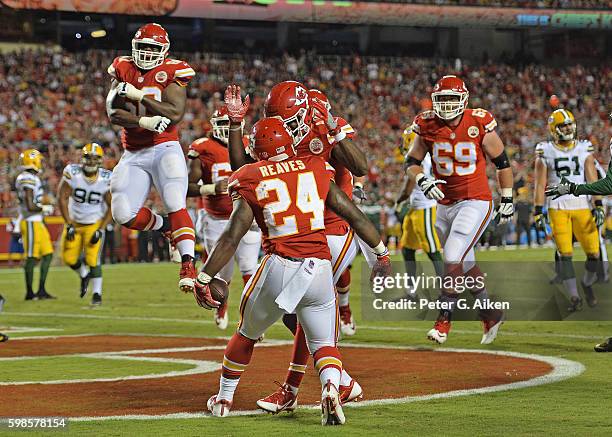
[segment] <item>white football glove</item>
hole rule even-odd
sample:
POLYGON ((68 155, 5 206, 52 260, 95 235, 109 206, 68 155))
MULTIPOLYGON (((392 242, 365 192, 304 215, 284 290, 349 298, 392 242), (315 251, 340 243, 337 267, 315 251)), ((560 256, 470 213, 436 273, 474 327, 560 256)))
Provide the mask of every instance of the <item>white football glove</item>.
POLYGON ((500 224, 504 224, 509 222, 513 218, 514 212, 513 197, 502 197, 493 217, 494 222, 500 224))
POLYGON ((117 87, 117 92, 120 97, 126 98, 130 100, 140 102, 144 98, 145 94, 142 90, 137 89, 136 87, 129 83, 125 82, 120 82, 117 87))
POLYGON ((166 130, 171 123, 170 119, 162 116, 156 115, 158 116, 146 117, 141 117, 139 120, 139 125, 140 127, 160 134, 166 130))
POLYGON ((438 201, 443 199, 445 197, 444 194, 437 185, 440 184, 446 184, 446 181, 432 178, 427 176, 423 173, 416 176, 416 182, 427 198, 438 201))
POLYGON ((46 216, 47 216, 53 213, 54 208, 53 205, 44 204, 40 204, 42 205, 39 205, 42 210, 42 214, 46 216))

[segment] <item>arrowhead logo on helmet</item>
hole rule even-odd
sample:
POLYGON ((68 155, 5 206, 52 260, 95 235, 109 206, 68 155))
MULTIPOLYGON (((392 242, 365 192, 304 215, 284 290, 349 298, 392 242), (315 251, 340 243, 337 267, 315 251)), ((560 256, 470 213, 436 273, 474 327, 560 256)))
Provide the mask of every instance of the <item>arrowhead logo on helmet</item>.
POLYGON ((307 116, 309 107, 308 100, 308 91, 304 85, 295 81, 284 81, 274 86, 269 93, 264 104, 264 117, 280 117, 294 137, 294 146, 297 146, 310 132, 310 127, 307 122, 307 116))
POLYGON ((140 68, 144 70, 149 70, 162 64, 168 53, 170 45, 169 37, 165 29, 160 25, 156 23, 148 23, 139 28, 132 40, 132 58, 135 64, 140 68))
POLYGON ((435 114, 440 118, 444 120, 451 120, 457 117, 463 113, 467 106, 467 102, 469 97, 469 93, 465 84, 461 79, 453 75, 449 75, 441 78, 436 84, 431 95, 432 103, 435 114))

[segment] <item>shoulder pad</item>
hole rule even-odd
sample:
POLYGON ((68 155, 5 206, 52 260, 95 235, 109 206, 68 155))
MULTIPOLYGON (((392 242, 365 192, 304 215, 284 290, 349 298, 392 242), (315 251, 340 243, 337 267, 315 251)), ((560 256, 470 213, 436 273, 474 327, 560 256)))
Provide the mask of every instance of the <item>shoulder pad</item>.
POLYGON ((186 86, 191 79, 195 76, 195 72, 191 66, 187 63, 181 60, 170 59, 166 59, 165 65, 172 67, 173 71, 168 73, 172 77, 172 81, 173 81, 182 86, 186 86))

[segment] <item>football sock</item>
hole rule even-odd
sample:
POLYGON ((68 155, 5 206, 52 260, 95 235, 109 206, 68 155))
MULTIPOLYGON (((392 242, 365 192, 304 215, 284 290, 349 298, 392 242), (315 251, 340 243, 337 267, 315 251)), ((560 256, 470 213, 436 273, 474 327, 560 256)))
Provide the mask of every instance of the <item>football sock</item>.
POLYGON ((564 279, 563 282, 565 288, 569 297, 579 297, 579 295, 577 289, 577 284, 575 276, 574 278, 568 279, 564 279))
POLYGON ((340 276, 336 285, 337 294, 338 300, 338 305, 342 307, 349 305, 350 287, 351 276, 350 275, 350 270, 346 269, 340 276))
POLYGON ((40 270, 39 287, 39 291, 44 290, 45 290, 45 286, 46 280, 51 262, 52 260, 52 254, 44 255, 41 259, 40 270))
POLYGON ((489 299, 487 291, 484 285, 484 275, 478 266, 474 265, 471 269, 466 272, 465 275, 467 277, 473 278, 473 284, 483 284, 482 288, 477 286, 470 291, 475 300, 482 302, 489 299))
POLYGON ((25 274, 26 290, 28 294, 33 294, 33 282, 34 268, 37 262, 36 258, 28 257, 25 262, 24 267, 25 274))
POLYGON ((315 363, 315 367, 317 370, 322 386, 323 386, 329 381, 337 388, 339 388, 342 368, 341 356, 337 348, 330 346, 325 346, 318 349, 313 355, 315 363))
POLYGON ((296 389, 300 386, 306 370, 308 359, 310 354, 308 348, 304 332, 300 324, 298 324, 296 328, 292 358, 289 367, 285 382, 296 389))
POLYGON ((597 279, 597 269, 598 271, 599 258, 587 258, 585 265, 585 270, 582 282, 587 286, 593 285, 597 279))
POLYGON ((416 274, 415 250, 407 248, 402 248, 402 255, 404 259, 405 269, 408 276, 415 276, 416 274))
POLYGON ((441 252, 437 251, 435 252, 427 253, 427 255, 432 262, 433 265, 437 276, 443 276, 444 274, 444 265, 443 258, 441 252))
POLYGON ((341 374, 341 377, 340 384, 344 386, 346 386, 350 385, 350 384, 353 379, 345 370, 343 367, 341 374))
POLYGON ((567 293, 569 298, 574 297, 579 297, 577 289, 576 277, 572 260, 572 256, 567 256, 559 255, 559 268, 560 276, 563 280, 564 287, 567 293))
POLYGON ((158 215, 148 208, 142 207, 138 212, 132 223, 129 227, 130 229, 141 230, 157 230, 161 228, 163 224, 163 220, 162 216, 158 215))
POLYGON ((446 303, 445 308, 448 308, 440 311, 439 317, 449 320, 451 319, 452 312, 454 311, 458 299, 458 295, 445 292, 442 292, 440 295, 438 300, 441 302, 446 303))
POLYGON ((91 269, 91 274, 92 292, 95 294, 101 294, 102 292, 102 270, 100 265, 97 266, 92 268, 91 269))
POLYGON ((240 377, 248 365, 250 361, 256 341, 248 338, 237 332, 232 337, 226 346, 222 369, 222 373, 220 381, 219 399, 232 400, 240 377))
POLYGON ((172 239, 181 256, 188 255, 194 258, 195 248, 195 233, 192 220, 185 208, 169 213, 168 217, 170 222, 170 226, 172 233, 172 239))
POLYGON ((79 265, 79 276, 82 278, 86 278, 90 271, 89 266, 88 267, 85 263, 81 263, 79 260, 80 267, 79 265))

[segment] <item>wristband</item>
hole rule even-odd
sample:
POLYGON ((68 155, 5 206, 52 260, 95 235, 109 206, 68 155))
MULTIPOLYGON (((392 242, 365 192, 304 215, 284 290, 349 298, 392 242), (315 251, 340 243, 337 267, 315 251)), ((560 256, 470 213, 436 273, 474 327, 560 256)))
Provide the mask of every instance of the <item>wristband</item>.
POLYGON ((212 277, 203 271, 199 273, 197 277, 197 282, 202 285, 205 285, 211 282, 212 278, 212 277))
POLYGON ((346 132, 345 132, 341 130, 339 132, 334 135, 334 138, 335 142, 339 142, 346 138, 346 132))
POLYGON ((381 241, 376 247, 372 248, 373 253, 377 255, 378 256, 383 256, 388 255, 388 251, 386 245, 381 241))
POLYGON ((202 196, 207 196, 216 194, 215 193, 215 184, 205 184, 200 186, 199 191, 202 196))
POLYGON ((513 188, 501 188, 501 197, 508 197, 512 198, 513 196, 513 188))

